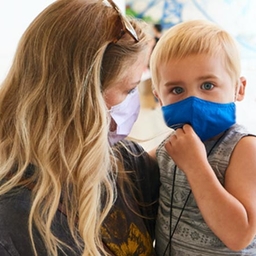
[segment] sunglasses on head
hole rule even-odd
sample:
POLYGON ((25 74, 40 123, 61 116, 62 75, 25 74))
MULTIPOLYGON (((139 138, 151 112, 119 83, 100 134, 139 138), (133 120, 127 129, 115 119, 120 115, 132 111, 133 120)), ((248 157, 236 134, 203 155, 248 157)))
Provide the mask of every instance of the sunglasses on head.
POLYGON ((106 3, 106 2, 115 9, 119 16, 123 26, 119 37, 114 41, 114 43, 118 41, 126 32, 137 42, 139 42, 139 40, 136 32, 134 28, 130 22, 122 13, 118 6, 111 0, 105 0, 102 2, 106 3))

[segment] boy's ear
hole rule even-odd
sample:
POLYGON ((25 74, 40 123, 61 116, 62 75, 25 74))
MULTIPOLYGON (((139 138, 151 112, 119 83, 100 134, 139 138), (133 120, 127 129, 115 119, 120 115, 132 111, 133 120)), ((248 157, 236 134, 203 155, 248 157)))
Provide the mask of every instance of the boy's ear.
POLYGON ((159 96, 158 95, 157 91, 154 89, 152 91, 155 97, 157 98, 160 105, 161 106, 163 106, 162 102, 159 96))
POLYGON ((238 101, 242 101, 244 98, 245 92, 246 82, 246 78, 244 77, 240 77, 240 79, 236 94, 235 100, 238 101))

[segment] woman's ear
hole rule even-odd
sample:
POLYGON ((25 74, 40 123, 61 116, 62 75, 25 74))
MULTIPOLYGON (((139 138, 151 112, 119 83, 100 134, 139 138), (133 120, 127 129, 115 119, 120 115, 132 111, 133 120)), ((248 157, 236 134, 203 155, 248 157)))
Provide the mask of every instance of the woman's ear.
POLYGON ((162 102, 156 90, 154 88, 152 91, 154 95, 157 99, 161 107, 162 106, 163 106, 162 102))
POLYGON ((235 100, 238 101, 242 101, 244 98, 245 92, 246 82, 247 82, 245 77, 240 77, 238 87, 236 93, 236 95, 235 100))

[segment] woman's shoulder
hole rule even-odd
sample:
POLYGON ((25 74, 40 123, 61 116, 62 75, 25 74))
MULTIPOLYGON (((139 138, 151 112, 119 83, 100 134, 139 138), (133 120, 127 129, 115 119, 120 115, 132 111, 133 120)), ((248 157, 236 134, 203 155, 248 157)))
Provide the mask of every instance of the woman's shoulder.
POLYGON ((146 177, 150 179, 154 179, 155 178, 157 180, 159 176, 159 170, 158 166, 157 161, 146 152, 142 146, 137 143, 133 141, 127 140, 123 140, 116 145, 116 146, 122 157, 125 169, 126 171, 133 170, 136 174, 136 176, 140 179, 145 179, 146 177))
POLYGON ((12 190, 5 194, 0 196, 0 246, 0 255, 33 255, 32 250, 28 229, 28 220, 30 208, 30 191, 25 188, 12 189, 12 190))

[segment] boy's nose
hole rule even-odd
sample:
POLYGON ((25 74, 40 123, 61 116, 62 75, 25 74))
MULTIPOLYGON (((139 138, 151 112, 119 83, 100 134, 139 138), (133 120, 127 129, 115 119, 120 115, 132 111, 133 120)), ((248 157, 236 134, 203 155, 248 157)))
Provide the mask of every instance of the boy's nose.
POLYGON ((199 92, 196 90, 190 89, 192 90, 187 90, 187 91, 184 95, 184 99, 192 96, 194 97, 201 98, 200 96, 200 92, 199 92))

